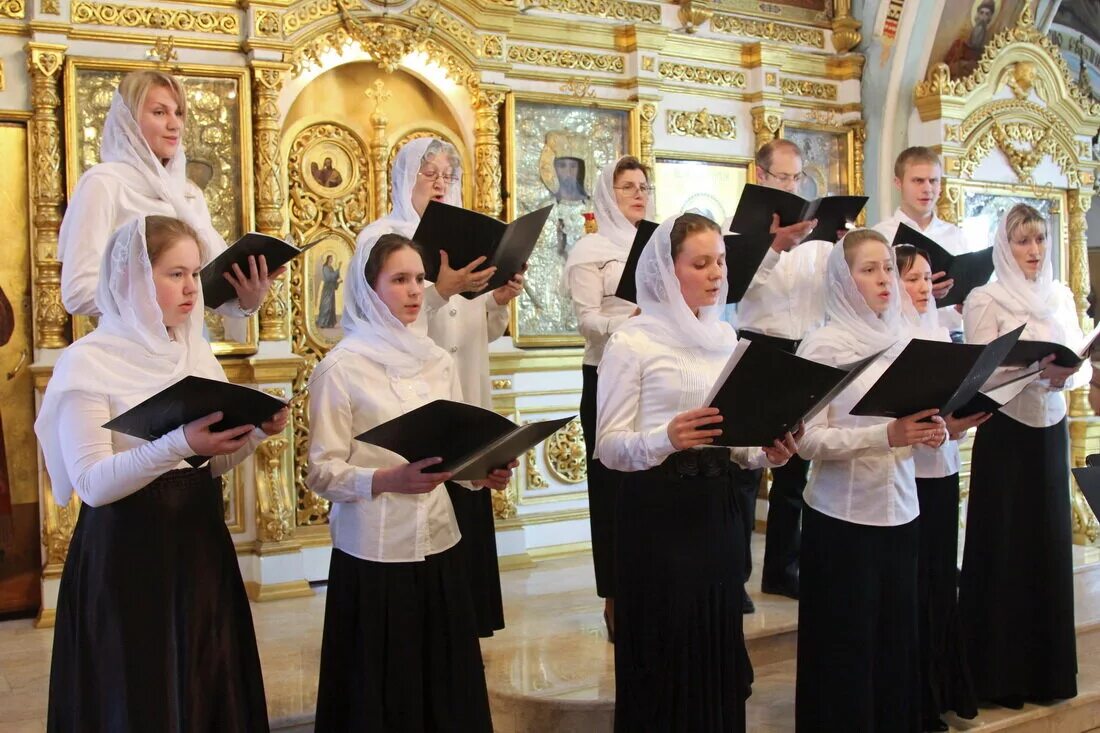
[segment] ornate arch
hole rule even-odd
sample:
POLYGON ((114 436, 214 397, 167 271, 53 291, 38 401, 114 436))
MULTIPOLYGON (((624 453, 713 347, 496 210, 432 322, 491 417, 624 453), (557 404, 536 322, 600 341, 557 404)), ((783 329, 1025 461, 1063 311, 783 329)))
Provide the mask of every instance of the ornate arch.
POLYGON ((994 150, 1000 150, 1006 157, 1014 172, 1021 182, 1031 184, 1033 171, 1045 156, 1049 155, 1064 173, 1071 188, 1080 188, 1082 171, 1078 161, 1081 152, 1072 129, 1060 118, 1048 109, 1026 100, 1006 99, 985 103, 973 112, 957 128, 948 128, 948 133, 957 138, 964 151, 959 159, 958 176, 967 179, 972 178, 977 166, 994 150))

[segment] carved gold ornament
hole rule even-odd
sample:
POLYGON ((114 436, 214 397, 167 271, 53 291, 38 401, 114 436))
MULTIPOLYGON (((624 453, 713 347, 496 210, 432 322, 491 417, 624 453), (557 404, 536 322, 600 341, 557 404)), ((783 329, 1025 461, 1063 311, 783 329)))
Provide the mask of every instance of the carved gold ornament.
POLYGON ((538 8, 549 11, 570 14, 609 18, 630 22, 660 24, 660 4, 633 2, 623 0, 539 0, 538 8))
POLYGON ((710 20, 714 11, 705 0, 674 0, 679 6, 677 17, 681 24, 681 29, 688 33, 695 33, 698 28, 710 20))
POLYGON ((474 198, 474 210, 495 218, 500 218, 504 210, 501 189, 500 109, 506 98, 506 89, 486 85, 478 90, 474 108, 475 115, 474 180, 475 185, 474 198))
POLYGON ((428 21, 430 25, 440 29, 465 48, 474 56, 495 59, 503 58, 504 36, 496 34, 481 34, 473 27, 457 16, 445 12, 435 0, 422 0, 409 11, 412 16, 428 21))
POLYGON ((663 78, 674 81, 681 81, 721 87, 738 89, 745 88, 747 83, 746 76, 743 72, 671 62, 661 62, 658 66, 658 73, 663 78))
POLYGON ((22 19, 25 15, 25 0, 0 0, 0 18, 22 19))
POLYGON ((261 542, 282 542, 292 537, 295 525, 293 508, 294 504, 290 499, 290 491, 287 479, 289 472, 286 465, 287 450, 289 442, 285 437, 277 436, 266 439, 257 447, 255 456, 256 472, 257 518, 257 539, 261 542))
POLYGON ((175 40, 173 36, 166 37, 158 37, 154 43, 152 48, 146 51, 146 58, 155 62, 159 65, 167 65, 174 61, 178 61, 178 55, 175 49, 175 40))
POLYGON ((825 45, 825 34, 821 30, 762 20, 758 20, 720 13, 714 15, 711 21, 711 28, 719 32, 741 37, 757 38, 822 49, 825 45))
POLYGON ((554 477, 568 484, 580 483, 587 478, 586 451, 583 433, 578 419, 574 419, 549 437, 545 445, 545 455, 548 469, 554 477))
POLYGON ((592 86, 590 80, 576 77, 571 77, 559 87, 559 90, 574 97, 583 99, 588 98, 594 98, 596 95, 596 91, 592 86))
POLYGON ((757 150, 778 137, 783 122, 782 111, 764 107, 756 107, 751 110, 756 148, 757 150))
POLYGON ((709 113, 707 108, 694 112, 683 110, 668 110, 666 114, 666 129, 669 134, 675 135, 728 140, 735 140, 737 136, 736 118, 731 115, 717 115, 709 113))
POLYGON ((40 4, 41 13, 57 15, 60 14, 60 5, 59 0, 42 0, 40 4))
POLYGON ((843 54, 852 50, 861 42, 861 35, 859 31, 862 24, 852 16, 852 0, 834 0, 833 6, 832 37, 834 47, 837 53, 843 54))
MULTIPOLYGON (((284 231, 282 175, 280 145, 281 127, 277 99, 285 81, 289 65, 253 61, 253 110, 254 160, 256 187, 256 224, 258 232, 281 237, 284 231)), ((289 300, 288 273, 274 280, 259 311, 260 340, 283 341, 289 337, 289 300)))
POLYGON ((131 28, 140 28, 240 35, 239 17, 234 13, 140 6, 132 6, 110 3, 101 3, 78 0, 71 5, 72 24, 89 24, 131 28))
POLYGON ((537 461, 537 456, 535 448, 530 448, 525 455, 525 464, 527 488, 531 490, 547 489, 551 486, 542 475, 538 468, 537 461))
POLYGON ((655 142, 654 125, 657 115, 657 107, 655 103, 649 102, 643 102, 639 109, 639 135, 640 141, 639 150, 641 162, 647 167, 649 171, 654 171, 656 163, 654 148, 655 142))
POLYGON ((616 54, 604 54, 564 49, 539 47, 522 45, 509 45, 507 53, 508 60, 514 63, 539 66, 623 74, 625 67, 624 57, 616 54))
POLYGON ((804 97, 830 101, 837 100, 838 90, 837 85, 806 80, 783 78, 779 84, 783 95, 804 97))

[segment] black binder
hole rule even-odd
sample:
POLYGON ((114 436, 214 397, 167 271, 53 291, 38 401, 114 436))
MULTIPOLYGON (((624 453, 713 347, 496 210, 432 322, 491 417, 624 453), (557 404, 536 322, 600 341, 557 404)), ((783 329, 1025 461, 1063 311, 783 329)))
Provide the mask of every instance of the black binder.
POLYGON ((1090 508, 1096 516, 1100 517, 1100 454, 1092 454, 1086 457, 1086 465, 1082 467, 1075 467, 1071 469, 1072 473, 1078 484, 1090 508))
POLYGON ((1009 353, 1003 363, 1007 366, 1026 366, 1034 363, 1053 353, 1056 357, 1054 363, 1059 366, 1066 367, 1075 367, 1080 365, 1091 353, 1100 334, 1100 325, 1097 325, 1084 339, 1081 345, 1074 349, 1062 344, 1044 341, 1020 340, 1009 353))
MULTIPOLYGON (((259 426, 286 406, 285 402, 254 388, 196 376, 186 376, 106 423, 102 427, 149 441, 154 440, 185 424, 219 411, 223 413, 223 419, 210 428, 214 433, 249 424, 259 426)), ((196 456, 186 460, 194 466, 202 465, 209 457, 196 456)))
POLYGON ((1020 327, 984 345, 955 343, 913 339, 851 411, 851 415, 897 418, 934 408, 940 409, 940 415, 950 415, 973 399, 1015 344, 1024 326, 1020 327))
POLYGON ((990 413, 998 411, 1018 396, 1032 382, 1039 378, 1040 370, 1012 369, 993 376, 970 401, 954 412, 955 416, 961 418, 967 417, 977 413, 986 412, 990 413))
POLYGON ((774 239, 774 234, 766 232, 751 234, 737 234, 725 235, 728 292, 726 300, 727 304, 740 302, 754 278, 774 239))
POLYGON ((626 261, 622 275, 616 289, 615 296, 632 303, 637 303, 636 272, 638 263, 643 250, 655 231, 659 227, 657 223, 643 219, 638 222, 636 234, 626 261))
POLYGON ((963 303, 972 290, 986 284, 994 272, 993 255, 993 247, 959 255, 952 255, 933 240, 902 222, 895 235, 891 245, 908 244, 923 250, 929 255, 932 273, 945 272, 947 278, 955 280, 952 288, 944 298, 937 300, 937 307, 951 306, 963 303))
POLYGON ((276 237, 249 231, 223 252, 202 268, 200 275, 205 307, 214 309, 237 297, 235 289, 224 277, 224 273, 231 272, 233 264, 237 264, 246 276, 249 272, 248 257, 264 255, 269 273, 277 269, 322 241, 324 237, 313 240, 300 248, 276 237))
POLYGON ((808 360, 765 343, 741 339, 707 398, 705 405, 718 408, 725 419, 718 425, 724 432, 714 443, 719 445, 753 447, 769 446, 823 409, 871 364, 879 355, 874 355, 846 368, 833 367, 808 360))
POLYGON ((494 470, 504 466, 544 440, 571 421, 576 416, 529 423, 521 426, 490 410, 463 403, 440 399, 433 401, 358 435, 356 439, 388 450, 411 462, 439 456, 444 462, 430 468, 429 472, 453 472, 452 480, 483 480, 494 470))
MULTIPOLYGON (((495 266, 497 269, 482 294, 507 284, 513 276, 522 271, 537 243, 552 207, 548 206, 524 215, 507 224, 483 214, 432 200, 428 205, 412 238, 421 247, 427 280, 434 281, 438 278, 440 265, 439 250, 447 251, 450 267, 460 269, 481 256, 488 258, 480 269, 495 266)), ((481 293, 463 292, 462 296, 471 299, 478 297, 481 293)))
POLYGON ((779 214, 781 228, 817 218, 817 226, 805 237, 806 241, 820 240, 837 242, 837 232, 851 228, 868 200, 867 196, 828 196, 809 201, 793 193, 754 184, 746 184, 730 226, 730 231, 746 234, 761 234, 770 230, 773 214, 779 214))

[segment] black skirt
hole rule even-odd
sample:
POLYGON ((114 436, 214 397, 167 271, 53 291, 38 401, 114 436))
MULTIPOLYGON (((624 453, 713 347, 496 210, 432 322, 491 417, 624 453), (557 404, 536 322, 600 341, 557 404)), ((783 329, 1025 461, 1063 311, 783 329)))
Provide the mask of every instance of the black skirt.
POLYGON ((615 626, 616 630, 615 659, 616 688, 615 729, 618 733, 658 733, 688 731, 695 733, 739 732, 745 730, 745 700, 751 693, 752 669, 744 643, 742 610, 744 539, 728 462, 716 476, 680 477, 667 468, 680 454, 675 454, 662 466, 642 472, 625 474, 617 510, 615 626))
POLYGON ((1029 427, 997 412, 977 430, 974 446, 959 604, 975 690, 980 701, 1016 696, 1038 702, 1075 697, 1077 693, 1073 584, 1071 512, 1069 498, 1068 438, 1065 420, 1043 429, 1029 427))
POLYGON ((462 562, 455 548, 428 557, 422 562, 381 563, 359 559, 334 548, 331 556, 322 645, 315 730, 319 733, 346 733, 357 730, 384 733, 492 733, 484 671, 473 611, 462 562))
POLYGON ((919 544, 918 567, 918 617, 922 686, 922 714, 926 720, 934 719, 951 710, 964 719, 977 716, 977 705, 964 645, 957 603, 959 502, 959 477, 957 473, 944 478, 916 478, 920 510, 918 522, 919 544))
POLYGON ((798 631, 796 695, 796 729, 801 732, 919 733, 921 727, 917 616, 917 520, 898 526, 869 526, 846 521, 823 514, 806 505, 803 514, 798 631))
POLYGON ((224 523, 221 484, 204 468, 171 471, 130 496, 100 507, 81 506, 60 584, 52 658, 48 720, 48 731, 162 732, 269 731, 262 677, 251 615, 231 538, 224 523))
POLYGON ((491 492, 487 489, 473 491, 450 482, 446 484, 462 538, 456 548, 464 564, 474 608, 479 636, 485 638, 492 637, 495 631, 505 628, 491 492))
POLYGON ((597 391, 598 375, 596 366, 582 365, 583 382, 580 409, 580 418, 586 449, 587 478, 592 550, 597 595, 602 598, 613 598, 615 594, 615 513, 616 501, 622 477, 620 473, 607 468, 592 456, 595 447, 597 412, 597 391))

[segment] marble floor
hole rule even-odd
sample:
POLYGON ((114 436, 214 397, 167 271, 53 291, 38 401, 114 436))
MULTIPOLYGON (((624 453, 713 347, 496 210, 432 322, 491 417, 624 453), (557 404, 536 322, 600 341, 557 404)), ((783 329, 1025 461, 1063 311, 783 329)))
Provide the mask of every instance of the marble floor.
MULTIPOLYGON (((607 643, 602 618, 602 602, 594 595, 590 556, 582 555, 543 562, 531 568, 508 571, 502 575, 507 628, 482 644, 497 733, 594 733, 610 731, 613 706, 613 647, 607 643)), ((252 605, 273 728, 296 733, 312 730, 325 595, 323 586, 311 597, 252 605)), ((955 730, 1064 733, 1100 730, 1100 565, 1094 553, 1075 550, 1081 696, 1054 708, 1025 707, 1024 711, 987 710, 975 721, 952 721, 955 730)), ((756 684, 748 705, 749 731, 765 733, 793 730, 794 659, 797 604, 792 600, 757 593, 758 565, 749 584, 758 612, 745 618, 746 636, 756 672, 756 684)), ((44 730, 52 630, 34 628, 30 620, 0 622, 0 733, 37 733, 44 730)), ((764 538, 754 534, 754 558, 759 563, 764 538)))

